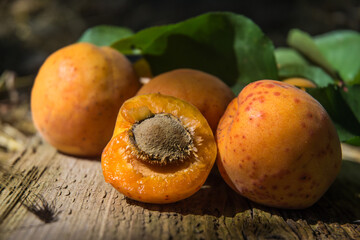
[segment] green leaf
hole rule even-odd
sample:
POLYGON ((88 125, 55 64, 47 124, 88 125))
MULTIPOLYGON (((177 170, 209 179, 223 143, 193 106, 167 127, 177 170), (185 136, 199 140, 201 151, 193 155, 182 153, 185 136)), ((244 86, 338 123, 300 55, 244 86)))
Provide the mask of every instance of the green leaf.
POLYGON ((292 47, 300 52, 317 65, 321 66, 326 71, 332 76, 336 76, 336 72, 335 70, 322 53, 310 35, 307 33, 297 29, 292 29, 289 33, 287 41, 288 45, 292 47))
POLYGON ((329 62, 339 73, 341 77, 346 83, 351 84, 360 83, 360 63, 359 59, 360 53, 360 33, 354 31, 344 30, 340 30, 318 36, 313 39, 323 55, 329 62))
POLYGON ((285 65, 279 69, 279 77, 282 79, 294 77, 300 77, 305 78, 312 81, 313 82, 319 87, 325 87, 331 84, 333 84, 333 79, 325 72, 320 68, 315 66, 303 65, 285 65))
POLYGON ((354 84, 360 84, 360 68, 359 70, 352 81, 351 81, 347 83, 354 84))
POLYGON ((301 53, 315 65, 306 65, 300 61, 297 55, 293 53, 291 57, 281 56, 276 58, 281 60, 279 72, 279 77, 303 77, 311 80, 317 84, 320 88, 307 90, 325 107, 335 124, 341 141, 360 146, 360 84, 360 62, 358 59, 360 55, 360 34, 357 32, 344 30, 332 32, 312 38, 311 36, 304 32, 295 29, 290 32, 288 38, 288 44, 301 53), (337 86, 338 80, 343 80, 346 84, 341 88, 337 86))
MULTIPOLYGON (((128 38, 121 39, 113 43, 111 47, 116 49, 124 54, 129 55, 142 55, 146 53, 149 46, 152 46, 153 42, 167 32, 172 30, 175 27, 172 25, 168 25, 164 26, 158 26, 147 28, 139 32, 128 38)), ((160 48, 163 46, 158 46, 159 50, 159 55, 162 51, 160 48)))
POLYGON ((234 87, 235 93, 238 93, 243 85, 259 79, 277 79, 277 71, 274 53, 274 48, 272 43, 264 34, 258 26, 249 19, 243 16, 232 13, 207 13, 176 24, 149 28, 139 32, 132 36, 118 41, 111 46, 125 54, 141 54, 149 62, 153 74, 155 75, 178 68, 191 68, 201 70, 217 76, 229 85, 234 87))
POLYGON ((358 122, 360 122, 360 85, 353 85, 345 88, 347 90, 341 90, 341 94, 343 98, 353 113, 356 118, 357 118, 358 122))
POLYGON ((341 141, 347 142, 352 144, 356 144, 357 140, 356 140, 360 135, 360 124, 353 112, 343 97, 343 90, 334 85, 330 85, 325 88, 320 88, 308 89, 308 91, 313 97, 319 101, 326 110, 334 122, 338 132, 341 141))
POLYGON ((109 46, 116 41, 123 38, 131 36, 133 34, 132 30, 131 30, 127 28, 114 26, 106 25, 100 25, 88 29, 85 31, 78 41, 79 42, 88 42, 98 46, 109 46))
POLYGON ((334 123, 338 133, 340 141, 343 142, 345 142, 354 145, 360 146, 360 136, 357 136, 352 133, 346 129, 341 125, 336 123, 334 123))
POLYGON ((296 50, 289 48, 282 48, 284 47, 275 49, 275 56, 278 68, 289 65, 309 65, 305 58, 302 57, 296 50))
POLYGON ((351 138, 345 141, 346 143, 358 146, 360 146, 360 136, 356 136, 356 137, 351 138))

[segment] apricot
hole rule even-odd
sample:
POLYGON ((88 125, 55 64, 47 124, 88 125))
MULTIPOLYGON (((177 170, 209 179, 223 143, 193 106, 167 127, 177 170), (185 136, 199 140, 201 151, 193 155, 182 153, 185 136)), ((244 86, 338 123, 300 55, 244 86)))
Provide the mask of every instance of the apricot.
POLYGON ((150 80, 150 82, 142 86, 136 95, 155 93, 160 93, 176 97, 186 101, 196 106, 207 120, 214 133, 216 132, 217 125, 228 104, 235 96, 234 94, 228 86, 218 78, 202 71, 190 69, 179 69, 161 74, 150 80))
POLYGON ((192 195, 201 188, 214 165, 217 153, 216 143, 212 131, 207 122, 198 109, 192 105, 180 99, 160 94, 147 94, 133 97, 125 102, 120 109, 112 138, 104 150, 101 159, 103 173, 105 181, 109 183, 121 193, 130 198, 138 201, 150 203, 170 203, 184 199, 192 195))
POLYGON ((218 156, 217 163, 221 174, 226 182, 238 193, 253 201, 261 204, 280 208, 299 209, 311 206, 324 194, 335 179, 340 169, 341 163, 341 151, 339 139, 333 124, 326 111, 315 99, 305 92, 289 84, 277 81, 267 80, 260 80, 247 85, 236 98, 229 105, 221 119, 217 131, 218 156))
POLYGON ((296 78, 288 78, 283 80, 282 82, 290 84, 300 88, 300 89, 305 90, 307 88, 316 88, 317 86, 311 81, 307 79, 303 78, 298 78, 298 77, 296 78))
POLYGON ((77 43, 65 47, 51 54, 42 65, 36 77, 31 94, 31 107, 34 124, 44 139, 60 151, 68 154, 82 156, 99 156, 111 137, 119 109, 123 102, 136 94, 141 85, 130 63, 122 54, 108 47, 97 47, 88 43, 77 43))

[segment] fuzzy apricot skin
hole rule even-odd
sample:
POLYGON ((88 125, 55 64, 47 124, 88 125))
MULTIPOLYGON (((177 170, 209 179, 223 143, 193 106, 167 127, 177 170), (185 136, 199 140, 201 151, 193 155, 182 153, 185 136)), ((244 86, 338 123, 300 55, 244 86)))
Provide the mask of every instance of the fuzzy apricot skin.
POLYGON ((217 162, 220 172, 226 181, 234 190, 251 200, 261 204, 280 208, 297 209, 307 208, 319 200, 336 178, 341 166, 341 148, 337 133, 327 113, 321 105, 307 93, 289 84, 270 80, 262 80, 250 84, 243 89, 237 98, 230 103, 219 124, 217 131, 218 157, 217 162))
POLYGON ((113 136, 111 140, 103 151, 101 163, 105 181, 109 183, 121 193, 130 198, 141 202, 162 204, 176 202, 191 196, 199 190, 204 183, 214 165, 217 153, 216 143, 212 132, 206 120, 201 114, 197 108, 186 102, 176 98, 159 94, 148 94, 134 97, 126 101, 122 106, 119 112, 113 136), (190 130, 193 138, 197 156, 192 156, 181 163, 177 165, 173 165, 155 166, 140 160, 131 150, 129 136, 128 132, 135 122, 142 120, 148 116, 147 112, 149 109, 153 114, 160 113, 167 113, 171 114, 180 120, 185 127, 190 130))
POLYGON ((150 82, 142 86, 137 95, 153 93, 159 93, 176 97, 186 101, 196 106, 207 120, 214 133, 216 132, 217 125, 222 115, 225 111, 227 106, 235 96, 234 94, 228 86, 218 78, 202 71, 190 69, 179 69, 161 74, 150 80, 150 82))
POLYGON ((76 43, 58 50, 48 57, 39 70, 31 94, 31 107, 34 124, 44 139, 60 151, 71 155, 84 156, 99 156, 111 137, 119 108, 125 100, 135 95, 140 86, 138 79, 129 61, 120 53, 108 47, 97 47, 88 43, 76 43))

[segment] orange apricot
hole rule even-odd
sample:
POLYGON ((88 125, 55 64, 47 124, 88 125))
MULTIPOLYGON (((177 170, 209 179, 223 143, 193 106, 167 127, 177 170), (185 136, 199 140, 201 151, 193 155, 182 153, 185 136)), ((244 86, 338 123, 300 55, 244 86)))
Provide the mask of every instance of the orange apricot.
POLYGON ((237 192, 255 202, 266 205, 280 208, 301 209, 313 205, 327 190, 333 182, 339 172, 342 160, 340 142, 335 128, 329 116, 320 103, 307 93, 290 84, 271 80, 260 80, 247 85, 236 98, 230 103, 219 124, 217 131, 218 158, 217 162, 219 170, 225 181, 237 192))
POLYGON ((150 82, 142 86, 138 92, 137 95, 152 93, 160 93, 176 97, 186 101, 196 106, 207 120, 214 133, 215 133, 218 123, 228 104, 235 96, 229 87, 222 81, 218 78, 202 71, 190 69, 179 69, 161 74, 150 80, 150 82))
POLYGON ((119 108, 125 100, 135 95, 140 86, 138 79, 130 63, 121 53, 108 47, 97 47, 88 43, 76 43, 63 48, 55 52, 48 57, 39 70, 31 94, 31 107, 34 124, 44 139, 60 151, 68 154, 82 156, 99 156, 111 137, 119 108))
POLYGON ((125 102, 120 109, 112 138, 104 150, 101 159, 103 173, 105 181, 109 183, 121 193, 130 198, 138 201, 150 203, 172 203, 186 198, 197 192, 204 183, 212 168, 215 161, 217 152, 215 140, 211 129, 206 120, 196 107, 180 99, 160 94, 147 94, 133 97, 125 102))
POLYGON ((303 78, 295 77, 297 78, 288 78, 283 80, 282 82, 284 82, 298 87, 303 90, 305 90, 307 88, 316 88, 317 86, 311 81, 307 79, 303 78))

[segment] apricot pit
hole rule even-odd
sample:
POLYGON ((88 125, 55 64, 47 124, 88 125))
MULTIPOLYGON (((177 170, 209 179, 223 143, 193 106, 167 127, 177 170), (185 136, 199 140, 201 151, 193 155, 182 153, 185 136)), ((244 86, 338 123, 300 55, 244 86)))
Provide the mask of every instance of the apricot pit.
POLYGON ((130 135, 132 146, 135 150, 138 157, 147 162, 153 164, 165 164, 182 161, 189 157, 193 149, 193 142, 190 134, 177 118, 169 114, 157 114, 133 125, 130 135))

